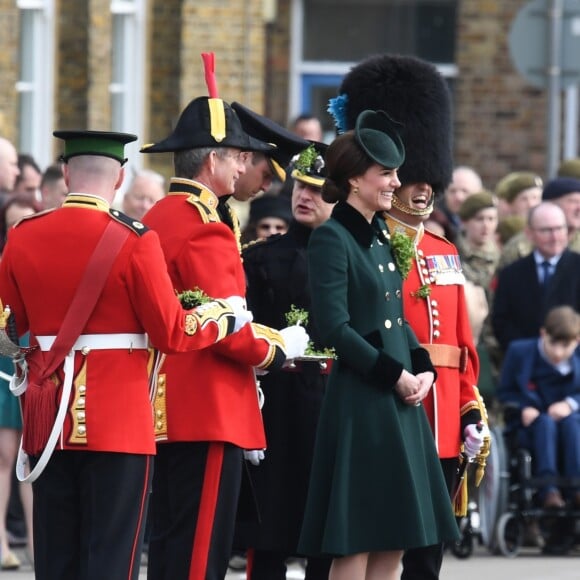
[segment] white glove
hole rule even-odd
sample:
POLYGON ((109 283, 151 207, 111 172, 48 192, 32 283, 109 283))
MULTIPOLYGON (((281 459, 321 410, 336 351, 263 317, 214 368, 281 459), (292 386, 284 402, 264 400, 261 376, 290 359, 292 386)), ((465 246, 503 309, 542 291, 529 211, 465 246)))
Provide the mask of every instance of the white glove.
POLYGON ((236 319, 234 328, 234 332, 239 331, 245 324, 250 322, 253 320, 253 316, 252 312, 247 310, 246 306, 246 302, 244 298, 240 296, 231 296, 225 299, 225 300, 232 309, 234 313, 236 319))
POLYGON ((264 460, 265 456, 264 450, 244 450, 243 453, 244 459, 248 460, 252 465, 259 466, 260 461, 264 460))
POLYGON ((292 359, 301 356, 303 356, 310 340, 308 335, 303 327, 298 325, 294 325, 281 329, 280 331, 285 343, 286 349, 285 347, 286 359, 292 359))
POLYGON ((489 429, 485 424, 468 424, 464 430, 464 451, 469 459, 475 458, 479 453, 484 442, 484 438, 490 436, 489 429))

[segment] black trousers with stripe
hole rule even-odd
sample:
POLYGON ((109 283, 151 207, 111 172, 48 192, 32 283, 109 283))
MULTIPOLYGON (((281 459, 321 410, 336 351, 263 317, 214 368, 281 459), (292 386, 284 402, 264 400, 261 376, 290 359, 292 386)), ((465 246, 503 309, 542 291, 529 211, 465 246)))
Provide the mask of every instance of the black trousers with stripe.
POLYGON ((242 450, 234 445, 218 442, 183 442, 158 445, 151 503, 148 569, 148 580, 221 580, 225 578, 232 547, 235 519, 241 481, 242 459, 242 450))
POLYGON ((151 486, 153 463, 153 456, 120 453, 77 451, 56 451, 41 475, 33 484, 33 498, 35 578, 41 580, 138 580, 143 543, 144 525, 151 486))

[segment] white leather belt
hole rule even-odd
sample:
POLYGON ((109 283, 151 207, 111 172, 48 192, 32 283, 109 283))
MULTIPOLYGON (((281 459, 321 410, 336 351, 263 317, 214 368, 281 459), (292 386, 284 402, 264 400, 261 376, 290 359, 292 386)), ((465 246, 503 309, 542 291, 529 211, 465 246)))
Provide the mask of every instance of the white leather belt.
MULTIPOLYGON (((25 473, 28 462, 28 456, 22 447, 22 437, 21 439, 16 462, 16 473, 19 481, 28 482, 33 482, 40 476, 51 457, 60 437, 68 408, 73 379, 75 351, 84 351, 86 355, 90 350, 123 349, 147 349, 148 342, 146 334, 116 333, 112 334, 96 334, 80 335, 66 356, 63 363, 64 377, 61 398, 57 414, 46 445, 33 469, 29 473, 25 473)), ((55 340, 56 336, 36 336, 42 351, 49 351, 55 340)), ((18 397, 25 392, 28 382, 26 376, 20 384, 11 384, 10 390, 18 397)))
MULTIPOLYGON (((80 335, 74 344, 71 350, 78 351, 85 349, 90 350, 123 349, 148 349, 148 338, 146 334, 126 333, 112 333, 110 334, 88 334, 80 335)), ((56 335, 35 336, 42 351, 48 351, 53 345, 56 335)))

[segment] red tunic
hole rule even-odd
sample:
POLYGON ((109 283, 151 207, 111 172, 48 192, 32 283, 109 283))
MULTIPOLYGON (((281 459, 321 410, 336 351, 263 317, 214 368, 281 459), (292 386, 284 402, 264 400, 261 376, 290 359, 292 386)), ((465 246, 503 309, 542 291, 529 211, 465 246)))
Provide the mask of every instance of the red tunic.
MULTIPOLYGON (((162 366, 155 405, 158 441, 225 441, 250 450, 266 447, 264 430, 258 402, 256 384, 253 367, 265 368, 284 359, 284 343, 278 331, 256 324, 248 324, 239 332, 216 345, 198 352, 168 356, 162 366)), ((212 298, 226 298, 233 295, 245 297, 245 277, 236 237, 227 225, 222 223, 217 212, 218 198, 210 191, 194 181, 173 178, 169 193, 145 215, 144 222, 159 234, 172 281, 177 291, 199 288, 212 298)))
POLYGON ((415 241, 416 254, 410 271, 403 284, 405 316, 421 345, 428 349, 437 372, 437 379, 423 403, 434 434, 439 456, 445 458, 457 457, 460 449, 462 424, 478 422, 481 418, 480 401, 477 388, 479 363, 469 324, 463 285, 464 280, 456 248, 451 242, 426 230, 421 226, 415 229, 388 216, 386 221, 391 235, 396 231, 404 232, 415 241), (429 297, 422 298, 414 294, 424 285, 430 289, 429 297))
MULTIPOLYGON (((152 345, 166 353, 206 347, 225 335, 224 325, 212 323, 184 310, 175 296, 166 268, 157 234, 109 207, 106 201, 96 196, 70 194, 61 208, 33 216, 20 222, 9 234, 8 242, 0 264, 0 297, 4 305, 10 305, 20 334, 31 331, 31 345, 36 343, 35 337, 56 335, 97 242, 110 220, 114 219, 132 230, 114 262, 102 292, 82 334, 147 334, 152 345), (192 335, 191 322, 198 330, 192 335)), ((148 454, 156 453, 149 388, 149 375, 152 350, 128 349, 91 350, 87 355, 79 351, 75 355, 75 377, 67 416, 58 448, 148 454), (78 406, 79 398, 83 399, 81 411, 78 406)))

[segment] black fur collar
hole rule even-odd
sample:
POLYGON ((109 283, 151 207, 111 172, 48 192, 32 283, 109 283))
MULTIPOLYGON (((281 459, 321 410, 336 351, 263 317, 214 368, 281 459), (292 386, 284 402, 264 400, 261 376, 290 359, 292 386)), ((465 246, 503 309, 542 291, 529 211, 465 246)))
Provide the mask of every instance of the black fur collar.
POLYGON ((371 247, 374 237, 378 237, 384 243, 388 243, 382 232, 375 215, 371 223, 367 222, 366 218, 352 206, 345 202, 340 202, 333 208, 332 217, 347 229, 358 243, 364 247, 371 247))

